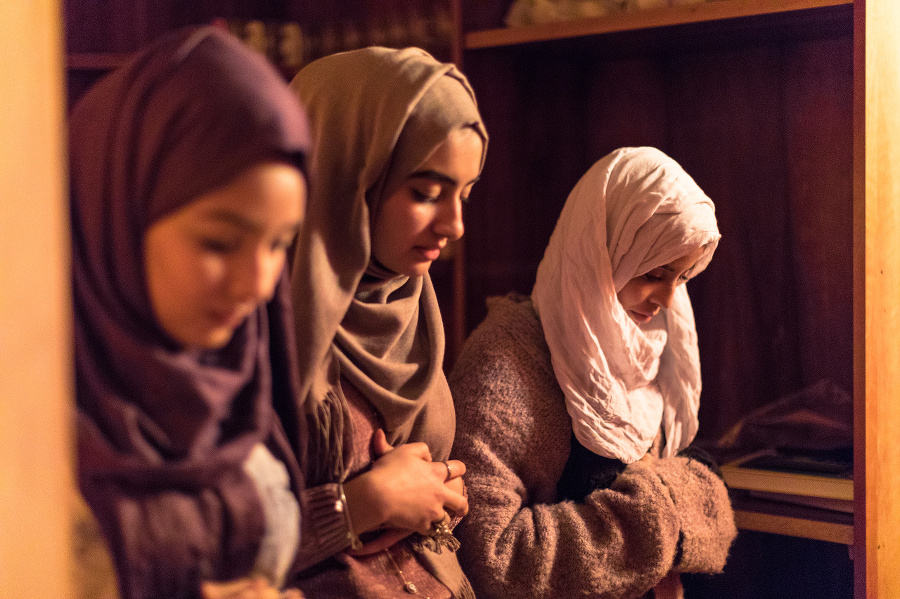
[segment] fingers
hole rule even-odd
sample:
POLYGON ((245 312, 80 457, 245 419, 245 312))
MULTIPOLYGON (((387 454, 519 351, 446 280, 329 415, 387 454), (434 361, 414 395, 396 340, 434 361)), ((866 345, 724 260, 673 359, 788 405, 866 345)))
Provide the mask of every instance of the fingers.
POLYGON ((464 517, 468 512, 469 506, 467 497, 465 493, 465 487, 463 483, 462 493, 457 491, 448 489, 448 492, 444 502, 445 510, 451 513, 452 517, 464 517))
POLYGON ((465 495, 466 489, 464 480, 462 477, 458 477, 445 482, 445 486, 453 492, 458 494, 465 495))
POLYGON ((430 462, 433 460, 428 446, 423 442, 404 443, 394 447, 387 441, 385 433, 382 429, 376 429, 372 437, 372 446, 376 455, 376 459, 382 457, 388 453, 395 450, 399 451, 403 453, 408 453, 414 457, 430 462))
MULTIPOLYGON (((464 493, 465 486, 462 477, 466 472, 466 465, 458 460, 434 462, 427 444, 420 442, 404 443, 392 448, 383 430, 377 429, 372 436, 372 450, 378 455, 370 470, 344 483, 344 490, 351 505, 365 505, 365 510, 350 509, 355 531, 359 534, 385 526, 411 532, 429 533, 434 522, 440 521, 448 511, 451 517, 460 517, 468 513, 468 501, 464 493), (359 514, 367 514, 362 520, 359 514)), ((361 551, 368 552, 368 547, 361 551)))
POLYGON ((203 599, 279 599, 280 592, 269 585, 265 579, 260 577, 249 577, 221 583, 211 582, 202 582, 201 591, 203 599))
POLYGON ((464 463, 458 460, 447 460, 443 462, 435 462, 435 471, 439 476, 443 476, 445 482, 461 477, 466 473, 466 467, 464 463))
POLYGON ((375 432, 372 439, 373 447, 376 457, 381 457, 393 448, 387 441, 386 436, 383 430, 379 428, 375 432))
MULTIPOLYGON (((423 442, 412 442, 399 445, 393 451, 423 460, 427 462, 432 462, 432 457, 428 446, 423 442)), ((444 467, 438 463, 439 468, 445 472, 444 467)))

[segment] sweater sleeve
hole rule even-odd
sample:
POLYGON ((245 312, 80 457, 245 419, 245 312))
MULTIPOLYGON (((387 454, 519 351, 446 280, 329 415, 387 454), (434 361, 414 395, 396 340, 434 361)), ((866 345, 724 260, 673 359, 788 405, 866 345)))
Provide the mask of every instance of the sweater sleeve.
POLYGON ((453 456, 466 462, 470 512, 457 529, 461 541, 460 560, 479 597, 551 598, 564 596, 635 597, 655 586, 674 566, 691 571, 720 571, 736 531, 726 491, 720 480, 702 466, 685 458, 658 460, 654 466, 639 462, 628 466, 610 488, 594 491, 582 502, 558 501, 555 488, 568 456, 571 426, 536 317, 521 318, 521 304, 516 317, 492 316, 468 339, 450 379, 459 417, 453 456))
POLYGON ((302 531, 297 560, 299 568, 302 571, 350 547, 351 543, 351 534, 347 516, 345 500, 341 493, 339 485, 334 482, 306 489, 301 493, 302 531))

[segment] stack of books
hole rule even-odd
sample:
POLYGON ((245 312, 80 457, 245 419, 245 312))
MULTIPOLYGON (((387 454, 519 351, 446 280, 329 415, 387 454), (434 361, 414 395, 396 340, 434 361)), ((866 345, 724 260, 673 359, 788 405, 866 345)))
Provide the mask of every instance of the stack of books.
POLYGON ((853 513, 853 481, 852 456, 847 452, 793 453, 765 450, 747 455, 724 464, 721 468, 725 482, 733 490, 740 490, 748 496, 765 500, 848 513, 853 513))

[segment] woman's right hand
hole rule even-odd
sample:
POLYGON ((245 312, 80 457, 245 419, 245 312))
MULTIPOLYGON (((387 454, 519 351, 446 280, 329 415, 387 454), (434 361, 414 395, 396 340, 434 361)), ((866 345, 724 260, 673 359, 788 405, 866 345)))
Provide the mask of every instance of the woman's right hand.
POLYGON ((298 589, 290 589, 282 592, 270 586, 268 582, 262 577, 248 577, 226 582, 203 582, 201 591, 203 599, 303 599, 303 595, 298 589))
POLYGON ((378 457, 370 470, 343 484, 351 520, 356 535, 382 527, 411 530, 425 535, 429 532, 433 523, 442 520, 447 512, 461 517, 468 512, 468 502, 463 492, 462 476, 465 472, 465 466, 461 461, 433 462, 427 445, 421 442, 409 443, 393 447, 388 444, 383 430, 377 430, 373 438, 375 452, 378 457))

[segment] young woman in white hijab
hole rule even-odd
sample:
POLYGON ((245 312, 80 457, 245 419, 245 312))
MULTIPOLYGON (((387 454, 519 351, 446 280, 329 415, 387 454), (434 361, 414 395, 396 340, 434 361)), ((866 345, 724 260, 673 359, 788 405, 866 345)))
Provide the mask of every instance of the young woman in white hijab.
POLYGON ((550 598, 564 596, 639 597, 655 588, 655 597, 681 596, 678 572, 721 572, 736 531, 726 488, 710 464, 682 454, 696 435, 700 388, 699 356, 692 309, 684 283, 707 267, 720 237, 711 201, 675 161, 654 148, 622 148, 601 159, 582 177, 568 198, 545 253, 530 297, 491 298, 488 317, 468 339, 449 379, 459 415, 453 455, 467 464, 470 513, 460 526, 460 560, 479 597, 550 598))

